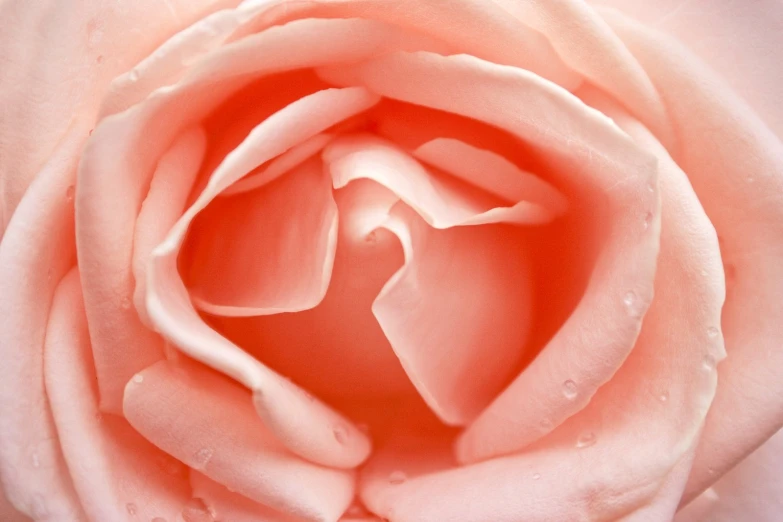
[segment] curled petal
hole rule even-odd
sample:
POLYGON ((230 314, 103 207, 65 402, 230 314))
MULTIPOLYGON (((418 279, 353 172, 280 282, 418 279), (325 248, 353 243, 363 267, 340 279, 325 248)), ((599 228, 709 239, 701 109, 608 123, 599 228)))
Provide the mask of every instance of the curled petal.
POLYGON ((322 467, 305 461, 290 453, 264 425, 253 410, 249 392, 221 377, 194 366, 176 370, 166 362, 159 362, 138 374, 126 385, 124 408, 125 417, 144 437, 180 460, 218 482, 245 496, 287 513, 310 520, 336 520, 352 499, 354 484, 353 472, 322 467))

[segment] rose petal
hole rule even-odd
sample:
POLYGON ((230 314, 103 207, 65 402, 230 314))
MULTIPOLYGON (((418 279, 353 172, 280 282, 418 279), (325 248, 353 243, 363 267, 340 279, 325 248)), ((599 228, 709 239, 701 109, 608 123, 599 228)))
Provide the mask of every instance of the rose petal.
POLYGON ((553 187, 534 174, 524 171, 502 156, 489 150, 478 148, 462 141, 450 138, 437 138, 420 145, 413 153, 414 157, 449 173, 488 192, 511 202, 527 200, 553 210, 558 215, 566 211, 568 204, 564 196, 553 187))
POLYGON ((777 522, 783 510, 783 479, 779 471, 783 468, 783 431, 779 431, 750 455, 682 510, 678 514, 673 522, 733 522, 741 520, 751 520, 755 522, 777 522))
POLYGON ((75 263, 73 217, 73 185, 75 181, 76 159, 84 141, 79 124, 74 123, 43 169, 38 174, 16 209, 0 245, 0 337, 0 357, 2 361, 0 383, 0 465, 5 493, 12 505, 22 513, 37 519, 66 520, 83 515, 60 449, 56 430, 48 404, 43 375, 43 351, 52 296, 60 280, 75 263))
POLYGON ((330 281, 337 239, 337 208, 332 196, 331 179, 318 160, 312 160, 261 189, 230 199, 218 199, 205 209, 191 230, 192 245, 189 253, 187 282, 194 305, 212 314, 228 316, 248 316, 300 311, 314 307, 323 299, 330 281))
POLYGON ((489 406, 467 430, 458 448, 461 461, 471 461, 516 450, 540 437, 587 404, 597 388, 612 377, 635 344, 643 316, 652 297, 652 283, 658 246, 658 205, 655 160, 641 150, 605 116, 586 107, 567 92, 527 72, 484 62, 470 57, 444 57, 423 53, 395 53, 351 67, 337 67, 322 71, 323 76, 342 83, 358 83, 388 97, 469 116, 507 130, 540 149, 551 166, 550 179, 559 186, 570 187, 570 201, 583 201, 581 211, 590 213, 582 230, 600 250, 587 291, 571 316, 532 364, 489 406), (579 387, 575 398, 562 393, 567 381, 572 381, 579 387), (547 417, 551 423, 544 427, 540 422, 547 417), (585 335, 585 325, 589 325, 590 336, 585 335))
POLYGON ((11 1, 0 3, 0 61, 4 64, 0 85, 4 107, 0 127, 0 237, 19 201, 34 177, 43 167, 75 122, 79 124, 78 133, 85 139, 94 124, 98 106, 112 79, 154 50, 165 38, 215 10, 235 4, 237 0, 169 0, 165 7, 155 0, 146 1, 124 0, 110 4, 100 1, 86 1, 77 8, 68 2, 44 0, 35 2, 11 1))
POLYGON ((124 413, 131 425, 157 446, 216 481, 250 498, 287 513, 311 520, 336 520, 353 498, 354 479, 353 472, 326 468, 307 462, 290 453, 264 425, 253 410, 250 392, 222 377, 190 365, 177 371, 166 362, 159 362, 136 375, 128 384, 125 391, 124 413), (185 417, 180 412, 189 412, 185 417))
POLYGON ((514 373, 523 354, 531 318, 532 278, 522 232, 502 226, 466 227, 442 231, 431 228, 410 207, 398 206, 392 212, 392 220, 383 226, 397 235, 405 253, 405 264, 386 284, 373 304, 372 310, 408 375, 428 405, 448 424, 467 424, 494 398, 514 373))
POLYGON ((414 209, 434 228, 448 228, 452 226, 501 222, 520 224, 537 224, 551 221, 556 215, 554 211, 540 205, 526 201, 514 202, 510 205, 487 194, 482 198, 481 193, 454 180, 435 177, 407 153, 387 141, 368 135, 339 137, 324 150, 323 156, 333 177, 335 188, 340 188, 357 179, 371 179, 388 188, 414 209))
POLYGON ((751 10, 744 0, 723 0, 718 4, 707 1, 666 0, 651 2, 644 0, 595 0, 599 7, 608 6, 616 8, 651 28, 671 36, 686 47, 722 77, 724 81, 752 107, 756 116, 764 121, 778 137, 783 137, 783 114, 780 103, 779 87, 783 82, 783 70, 779 66, 783 44, 783 4, 774 0, 756 0, 751 10))
POLYGON ((211 480, 203 474, 192 471, 190 476, 194 497, 203 499, 209 509, 214 515, 216 520, 224 520, 234 522, 301 522, 303 519, 276 511, 262 504, 253 501, 239 494, 229 491, 226 487, 211 480))
MULTIPOLYGON (((159 342, 140 322, 136 313, 122 305, 130 302, 133 290, 131 267, 134 226, 157 162, 177 136, 208 114, 229 96, 256 79, 273 73, 313 66, 360 59, 390 49, 419 48, 431 39, 416 37, 381 23, 361 20, 300 20, 242 40, 211 54, 195 66, 173 86, 161 88, 127 111, 104 119, 93 135, 82 155, 79 177, 80 196, 77 202, 77 244, 93 347, 100 365, 101 359, 122 361, 139 359, 133 370, 137 371, 160 353, 159 342)), ((102 410, 119 412, 122 392, 100 372, 99 377, 102 410)))
POLYGON ((783 334, 779 322, 783 281, 779 267, 783 262, 783 145, 750 109, 688 52, 665 36, 642 27, 621 15, 604 12, 605 16, 647 70, 665 102, 680 141, 675 158, 687 174, 703 206, 721 239, 721 251, 726 272, 727 296, 721 323, 729 356, 720 369, 719 388, 704 430, 685 497, 685 502, 708 486, 778 430, 783 423, 783 389, 777 368, 783 366, 783 334))
MULTIPOLYGON (((132 267, 135 286, 133 297, 135 308, 144 324, 150 326, 145 306, 147 262, 152 251, 164 238, 169 229, 173 226, 185 208, 186 200, 200 167, 206 146, 206 137, 203 129, 197 127, 183 134, 161 158, 153 175, 148 193, 141 207, 135 226, 132 267)), ((120 383, 126 382, 134 372, 128 373, 118 371, 110 363, 106 371, 108 378, 120 383)), ((106 360, 100 370, 106 367, 106 360)))
MULTIPOLYGON (((102 416, 97 407, 96 382, 78 273, 74 268, 62 281, 55 295, 47 331, 44 366, 46 388, 65 461, 84 510, 90 520, 122 520, 132 513, 150 520, 158 515, 172 520, 179 514, 190 493, 184 466, 145 440, 121 418, 110 415, 102 416)), ((34 464, 49 465, 43 454, 37 454, 34 464)))
POLYGON ((147 305, 149 315, 156 328, 186 354, 230 376, 254 391, 254 404, 267 425, 291 451, 317 463, 341 467, 357 466, 370 452, 370 443, 366 436, 330 408, 307 397, 304 393, 206 325, 193 308, 186 290, 177 272, 176 259, 191 220, 221 191, 253 168, 334 124, 373 105, 378 98, 361 88, 324 90, 297 101, 261 123, 235 151, 230 154, 213 174, 206 188, 173 228, 164 242, 154 251, 148 272, 147 305), (335 430, 340 430, 341 436, 335 437, 335 430))

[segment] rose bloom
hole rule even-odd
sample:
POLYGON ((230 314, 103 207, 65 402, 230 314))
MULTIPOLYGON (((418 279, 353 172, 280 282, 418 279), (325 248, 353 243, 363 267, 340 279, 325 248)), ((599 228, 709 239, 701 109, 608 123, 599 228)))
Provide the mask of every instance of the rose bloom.
POLYGON ((407 522, 684 522, 779 521, 783 513, 783 394, 783 107, 783 5, 772 0, 301 0, 5 0, 0 3, 0 233, 0 467, 3 521, 288 522, 380 521, 407 522))

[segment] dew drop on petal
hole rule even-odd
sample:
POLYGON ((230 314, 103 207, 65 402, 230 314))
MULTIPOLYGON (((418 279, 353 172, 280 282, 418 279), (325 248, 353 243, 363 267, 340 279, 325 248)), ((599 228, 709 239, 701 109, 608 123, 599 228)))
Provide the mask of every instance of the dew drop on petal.
POLYGON ((628 291, 623 297, 623 302, 629 315, 636 317, 640 317, 642 314, 642 304, 637 294, 633 291, 628 291))
POLYGON ((577 448, 585 448, 591 446, 595 444, 597 440, 597 435, 593 432, 586 432, 581 435, 578 439, 576 445, 577 448))
POLYGON ((342 425, 336 425, 333 430, 333 434, 336 441, 340 444, 345 444, 348 438, 348 431, 346 427, 342 425))
POLYGON ((707 334, 709 338, 716 338, 719 334, 719 329, 715 327, 709 327, 707 331, 707 334))
POLYGON ((653 216, 652 212, 649 212, 645 215, 643 225, 644 230, 647 230, 652 222, 653 218, 653 216))
POLYGON ((705 371, 710 372, 714 371, 716 367, 717 363, 716 359, 713 355, 708 353, 704 357, 702 361, 702 365, 705 371))
POLYGON ((213 522, 214 518, 211 512, 201 498, 192 498, 185 507, 182 512, 182 517, 185 522, 213 522))
POLYGON ((130 72, 128 77, 131 82, 135 82, 139 80, 139 75, 138 71, 134 68, 130 72))
POLYGON ((213 450, 210 448, 200 448, 193 456, 194 462, 193 467, 197 469, 203 469, 208 463, 211 459, 213 455, 213 450))
POLYGON ((563 393, 566 398, 570 400, 574 399, 578 395, 578 391, 576 383, 572 380, 568 380, 563 383, 563 393))
POLYGON ((74 200, 75 192, 75 186, 71 185, 66 190, 66 198, 68 202, 72 202, 74 200))
POLYGON ((392 472, 389 476, 388 480, 390 484, 394 485, 398 485, 404 483, 407 479, 407 475, 403 472, 398 470, 392 472))
POLYGON ((553 424, 552 420, 547 417, 544 417, 540 422, 540 427, 544 430, 548 431, 552 429, 553 428, 553 424))
POLYGON ((137 506, 133 503, 127 503, 126 505, 126 509, 129 515, 135 515, 137 512, 137 506))
POLYGON ((662 402, 667 402, 669 398, 669 393, 668 391, 664 391, 659 394, 658 399, 662 402))
POLYGON ((539 480, 541 478, 541 474, 540 473, 536 473, 532 475, 533 480, 539 480))
POLYGON ((139 384, 143 383, 144 379, 144 376, 140 374, 137 374, 132 377, 132 381, 137 384, 139 384))

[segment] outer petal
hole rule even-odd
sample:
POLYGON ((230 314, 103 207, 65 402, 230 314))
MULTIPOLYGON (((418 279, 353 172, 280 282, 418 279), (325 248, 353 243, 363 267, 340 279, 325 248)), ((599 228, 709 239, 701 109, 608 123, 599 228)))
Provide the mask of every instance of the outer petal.
POLYGON ((722 77, 724 81, 752 107, 755 113, 779 138, 783 138, 783 113, 780 102, 780 87, 783 83, 783 69, 779 65, 783 59, 783 4, 775 0, 754 0, 751 6, 743 0, 661 0, 652 2, 645 0, 589 0, 597 6, 612 6, 633 17, 643 24, 671 36, 686 47, 722 77))
POLYGON ((95 373, 81 294, 78 272, 74 269, 63 279, 55 295, 47 331, 44 367, 46 386, 61 446, 69 472, 88 520, 93 521, 123 520, 131 514, 148 520, 158 516, 174 521, 191 495, 184 465, 164 453, 139 435, 124 419, 111 415, 102 416, 98 410, 95 373))
POLYGON ((607 18, 648 72, 664 99, 680 141, 676 160, 686 173, 720 238, 727 283, 727 297, 721 322, 729 356, 720 369, 720 385, 703 434, 686 495, 686 501, 705 488, 783 426, 783 387, 778 370, 783 364, 783 331, 779 325, 780 305, 783 299, 783 279, 779 268, 783 263, 783 144, 750 109, 689 53, 665 36, 644 28, 620 15, 606 13, 607 18))
POLYGON ((236 4, 239 0, 170 0, 166 2, 126 0, 111 3, 90 0, 77 3, 61 0, 44 0, 33 2, 22 0, 9 0, 0 3, 0 60, 3 64, 3 73, 0 79, 1 106, 0 119, 0 214, 0 237, 25 190, 53 152, 73 123, 79 121, 76 131, 85 138, 94 123, 99 103, 112 79, 146 56, 169 36, 214 10, 236 4))
POLYGON ((336 521, 353 499, 354 479, 352 471, 325 468, 303 460, 289 452, 264 425, 253 410, 250 393, 227 379, 195 366, 173 368, 166 362, 160 362, 138 373, 128 384, 125 395, 124 412, 130 423, 151 442, 218 482, 245 496, 287 513, 314 521, 336 521))
POLYGON ((780 431, 741 462, 679 513, 673 522, 734 522, 744 520, 759 522, 778 522, 783 511, 783 477, 780 472, 783 467, 783 431, 780 431))
POLYGON ((0 475, 6 495, 18 510, 39 520, 63 521, 78 521, 83 514, 65 465, 48 404, 43 378, 43 349, 51 302, 58 282, 75 263, 73 217, 73 184, 75 180, 76 159, 85 139, 75 124, 26 193, 12 219, 0 245, 0 329, 0 358, 3 362, 0 384, 0 475))

